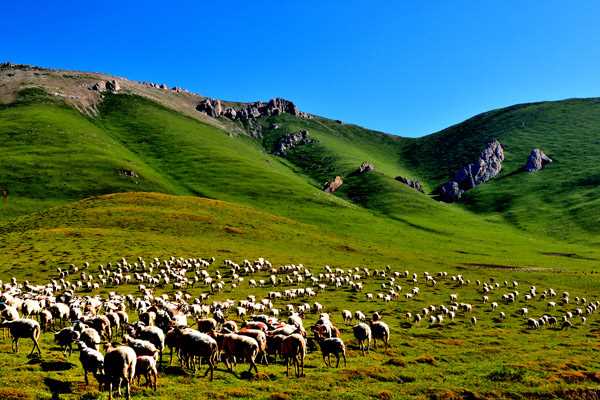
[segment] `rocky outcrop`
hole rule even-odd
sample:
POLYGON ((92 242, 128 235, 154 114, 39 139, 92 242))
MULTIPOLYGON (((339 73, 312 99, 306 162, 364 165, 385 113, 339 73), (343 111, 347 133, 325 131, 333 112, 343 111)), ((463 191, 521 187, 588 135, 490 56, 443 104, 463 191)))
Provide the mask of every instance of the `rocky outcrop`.
POLYGON ((92 85, 90 89, 95 91, 102 92, 106 92, 115 93, 121 90, 120 85, 118 81, 114 80, 109 80, 107 81, 100 81, 92 85))
POLYGON ((310 137, 308 130, 301 130, 297 132, 290 133, 282 137, 276 144, 274 154, 281 156, 285 156, 289 151, 299 146, 309 144, 314 142, 315 140, 310 137))
POLYGON ((267 102, 256 102, 243 104, 237 107, 228 107, 223 109, 220 100, 206 98, 199 103, 196 108, 198 111, 203 112, 214 118, 223 117, 233 120, 238 120, 243 122, 257 118, 275 115, 279 115, 285 113, 306 119, 311 119, 310 115, 300 111, 294 103, 288 100, 280 98, 276 98, 272 99, 267 102))
POLYGON ((401 176, 397 176, 395 179, 400 182, 409 187, 422 193, 424 193, 424 190, 421 183, 419 181, 410 179, 411 178, 406 178, 401 176))
POLYGON ((114 80, 108 80, 110 81, 106 81, 106 89, 108 92, 115 93, 121 90, 120 85, 118 81, 114 80))
POLYGON ((497 140, 493 140, 486 145, 476 162, 468 164, 457 171, 453 179, 443 184, 437 191, 441 200, 445 202, 454 202, 460 199, 464 192, 490 180, 499 174, 502 168, 502 163, 504 160, 504 151, 502 145, 497 140))
POLYGON ((540 170, 545 167, 546 164, 554 162, 553 160, 546 155, 541 149, 534 148, 528 157, 527 163, 524 167, 525 171, 530 172, 535 172, 540 170))
POLYGON ((332 180, 326 183, 323 190, 328 193, 333 193, 343 185, 343 179, 341 176, 337 176, 332 180))
POLYGON ((216 118, 221 116, 223 112, 223 107, 222 109, 221 101, 217 99, 212 99, 206 98, 199 103, 196 108, 198 111, 203 112, 212 117, 216 118))
POLYGON ((356 172, 358 174, 362 174, 373 171, 375 169, 374 165, 365 161, 365 162, 362 163, 359 168, 356 172))
POLYGON ((139 176, 135 171, 131 170, 124 169, 120 169, 117 171, 120 176, 131 177, 135 178, 139 178, 139 176))

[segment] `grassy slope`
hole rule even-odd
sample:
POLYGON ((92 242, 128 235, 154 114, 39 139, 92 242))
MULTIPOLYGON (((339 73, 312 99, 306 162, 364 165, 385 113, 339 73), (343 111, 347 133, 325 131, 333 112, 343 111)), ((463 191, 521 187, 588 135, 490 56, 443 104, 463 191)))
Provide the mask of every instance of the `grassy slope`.
MULTIPOLYGON (((78 172, 72 181, 66 180, 71 198, 105 193, 109 191, 131 191, 131 181, 114 173, 115 166, 123 159, 136 161, 132 168, 141 175, 142 190, 157 190, 177 194, 197 194, 241 204, 311 226, 322 234, 320 241, 339 234, 345 241, 334 245, 332 260, 345 262, 377 260, 415 264, 455 265, 466 262, 495 263, 500 256, 504 265, 542 265, 539 252, 589 252, 584 248, 567 248, 544 239, 520 234, 510 227, 492 219, 486 221, 457 207, 438 203, 393 181, 391 177, 406 171, 389 153, 398 149, 398 142, 384 135, 377 135, 368 143, 371 134, 354 127, 338 126, 334 122, 289 120, 294 123, 311 125, 311 133, 318 137, 320 146, 329 152, 333 147, 324 147, 323 142, 337 143, 342 150, 335 155, 339 160, 332 164, 343 175, 349 174, 364 159, 374 162, 377 169, 375 173, 351 177, 341 192, 341 198, 323 193, 309 177, 294 172, 288 161, 268 155, 256 142, 244 137, 230 137, 223 132, 138 97, 121 95, 107 97, 98 120, 92 122, 69 110, 53 104, 21 104, 4 110, 2 121, 10 121, 14 113, 33 120, 45 112, 53 117, 39 128, 48 142, 33 142, 46 160, 58 169, 47 186, 63 183, 75 168, 78 172), (61 139, 78 160, 83 153, 82 165, 62 164, 62 154, 53 145, 61 139), (113 155, 112 164, 88 163, 94 152, 113 155), (348 152, 353 140, 363 144, 348 152), (480 241, 481 232, 485 232, 487 241, 480 241), (367 209, 360 207, 344 198, 353 200, 367 209), (342 249, 356 250, 356 254, 342 249)), ((75 212, 67 205, 44 214, 41 219, 46 229, 69 227, 75 212), (64 218, 51 218, 54 211, 64 218)), ((86 247, 77 235, 74 240, 79 248, 61 256, 57 249, 42 260, 66 262, 74 253, 93 258, 92 243, 102 241, 94 238, 86 247)), ((67 200, 63 193, 21 183, 32 198, 67 200)), ((307 253, 307 245, 317 239, 304 242, 287 243, 286 255, 307 253)), ((6 252, 8 259, 27 243, 37 244, 37 238, 24 239, 18 235, 19 247, 6 252)), ((15 264, 26 265, 30 252, 17 256, 15 264)), ((206 252, 214 251, 213 244, 228 241, 217 236, 216 241, 203 247, 206 252)), ((96 228, 96 223, 84 218, 80 228, 96 228)), ((263 247, 277 253, 280 245, 270 241, 263 247)), ((327 252, 323 251, 310 255, 313 260, 323 259, 327 252)), ((19 206, 12 192, 8 209, 19 206)), ((167 227, 171 221, 157 218, 155 223, 167 227)), ((102 249, 106 253, 115 243, 110 239, 102 249)), ((152 245, 133 247, 142 254, 152 245)), ((110 226, 113 216, 100 220, 110 226)), ((14 129, 6 128, 6 135, 10 136, 14 129)), ((20 225, 12 223, 6 232, 20 225)), ((280 234, 281 240, 294 236, 280 234)), ((34 215, 25 221, 36 220, 39 216, 34 215)), ((120 238, 119 232, 108 231, 120 238)))
MULTIPOLYGON (((11 154, 18 154, 18 143, 9 140, 17 131, 21 141, 30 140, 26 129, 33 120, 36 134, 30 143, 40 155, 36 163, 47 162, 55 169, 36 186, 8 173, 11 195, 0 229, 0 277, 16 276, 36 281, 54 275, 56 265, 89 261, 93 264, 139 256, 216 256, 236 259, 266 256, 275 263, 302 262, 320 272, 322 265, 379 267, 389 263, 395 270, 461 272, 469 279, 517 279, 524 288, 531 284, 571 291, 573 296, 593 296, 599 277, 593 272, 600 255, 594 248, 557 242, 542 235, 530 235, 517 230, 493 214, 482 217, 459 206, 438 203, 393 181, 395 175, 417 176, 434 186, 433 165, 417 168, 412 159, 400 157, 417 141, 391 138, 326 120, 300 121, 283 116, 274 120, 290 130, 307 127, 320 142, 309 151, 292 155, 293 162, 268 155, 261 146, 247 138, 233 137, 140 98, 117 95, 108 99, 95 121, 54 103, 25 101, 0 110, 0 130, 11 154), (346 184, 335 197, 319 191, 323 179, 337 174, 348 175, 363 161, 373 161, 377 172, 346 178, 346 184), (139 185, 114 173, 116 168, 131 168, 140 174, 139 185), (142 192, 98 196, 108 192, 133 190, 142 192), (63 147, 74 155, 64 163, 63 147), (214 200, 189 196, 197 194, 220 199, 214 200)), ((158 394, 163 398, 225 397, 268 398, 272 392, 282 393, 280 398, 313 398, 321 393, 339 398, 386 398, 386 391, 400 396, 441 396, 472 391, 489 396, 517 397, 541 391, 563 397, 558 390, 594 386, 581 372, 600 369, 593 348, 599 325, 596 320, 570 331, 546 330, 534 333, 522 329, 522 320, 512 315, 523 303, 507 306, 508 322, 495 325, 475 286, 458 288, 447 280, 434 289, 424 288, 420 298, 389 303, 369 302, 349 291, 326 291, 317 297, 337 319, 342 308, 382 311, 393 332, 392 349, 361 358, 351 345, 348 367, 341 372, 324 369, 317 354, 309 354, 307 380, 284 379, 281 365, 259 368, 266 374, 247 382, 219 370, 212 385, 201 378, 169 373, 162 376, 158 394), (467 315, 444 328, 408 327, 400 316, 407 311, 416 312, 426 305, 446 303, 450 292, 458 292, 461 300, 476 303, 477 329, 470 328, 467 315)), ((13 357, 5 340, 0 346, 0 363, 12 373, 0 376, 0 398, 14 395, 50 397, 52 391, 75 398, 94 390, 83 386, 78 363, 72 355, 70 366, 50 345, 51 336, 46 334, 42 343, 45 363, 23 365, 24 353, 13 357)), ((487 185, 468 198, 486 213, 484 191, 523 176, 514 175, 487 185)), ((253 291, 244 285, 236 291, 227 290, 217 298, 241 298, 253 291)), ((508 146, 507 173, 516 167, 522 158, 508 146)), ((435 142, 421 148, 426 162, 435 159, 435 142)), ((563 166, 553 149, 547 153, 558 161, 532 180, 563 166)), ((7 172, 27 163, 24 155, 6 164, 7 172)), ((533 315, 545 312, 544 302, 528 304, 533 315)), ((366 291, 380 292, 381 279, 369 282, 366 291)), ((349 342, 352 333, 344 326, 343 338, 349 342)), ((472 151, 464 147, 464 162, 472 151)), ((475 155, 481 144, 473 139, 475 155)), ((267 132, 267 145, 276 133, 267 132)), ((491 296, 496 301, 505 288, 491 296)), ((576 148, 577 136, 569 138, 576 148)), ((205 289, 192 289, 194 296, 205 289)))
POLYGON ((497 138, 506 146, 506 158, 503 171, 499 178, 468 193, 465 200, 469 208, 478 213, 499 213, 515 226, 531 232, 574 241, 585 240, 595 245, 599 229, 597 208, 600 192, 598 186, 600 171, 597 161, 600 156, 600 101, 596 99, 575 99, 562 101, 520 105, 485 113, 436 134, 425 137, 407 145, 402 158, 409 160, 419 174, 435 186, 447 179, 459 166, 473 159, 485 143, 492 138, 497 138), (533 147, 542 148, 555 162, 543 171, 530 175, 519 170, 533 147))

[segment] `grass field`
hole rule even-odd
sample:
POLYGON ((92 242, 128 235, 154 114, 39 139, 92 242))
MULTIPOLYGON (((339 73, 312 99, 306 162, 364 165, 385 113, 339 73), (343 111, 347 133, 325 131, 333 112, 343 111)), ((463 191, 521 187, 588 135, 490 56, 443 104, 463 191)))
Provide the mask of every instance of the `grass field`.
MULTIPOLYGON (((488 112, 439 133, 417 139, 399 138, 317 117, 305 121, 284 114, 262 120, 264 136, 260 140, 215 128, 136 95, 106 95, 95 117, 85 116, 36 88, 21 92, 15 103, 0 106, 0 187, 9 189, 9 197, 0 210, 0 278, 5 282, 13 277, 41 284, 56 275, 56 268, 89 261, 93 267, 125 257, 217 257, 217 264, 227 257, 236 261, 265 257, 275 264, 302 263, 318 274, 327 263, 333 267, 403 270, 419 273, 421 294, 413 299, 366 301, 364 292, 382 293, 383 278, 368 278, 363 294, 330 287, 310 301, 320 301, 332 315, 350 349, 347 368, 326 369, 317 353, 309 353, 305 379, 285 378, 283 365, 260 366, 258 376, 231 375, 220 366, 213 383, 173 366, 160 374, 158 398, 407 398, 598 398, 600 379, 597 341, 600 325, 595 313, 584 324, 574 318, 574 328, 530 330, 516 310, 525 306, 535 318, 547 312, 558 317, 583 305, 572 304, 548 310, 543 299, 504 305, 492 313, 475 281, 495 278, 502 286, 490 294, 490 303, 514 288, 504 288, 504 281, 518 280, 521 294, 531 285, 593 300, 600 300, 598 268, 597 160, 600 155, 596 133, 600 126, 600 108, 596 99, 530 104, 488 112), (464 204, 442 204, 393 180, 398 175, 419 179, 429 193, 461 165, 474 159, 487 140, 496 137, 505 145, 507 157, 501 176, 467 194, 464 204), (341 322, 341 309, 382 312, 392 331, 391 348, 361 356, 354 345, 350 328, 341 322), (427 306, 448 304, 451 292, 474 306, 474 312, 432 328, 426 320, 417 327, 404 317, 427 306), (307 128, 316 143, 293 150, 286 159, 270 154, 274 144, 283 134, 307 128), (535 175, 518 172, 532 147, 541 147, 555 162, 535 175), (471 283, 461 288, 448 278, 432 288, 421 279, 424 271, 464 275, 471 283), (322 184, 336 175, 344 176, 344 186, 333 195, 322 192, 322 184), (376 171, 362 175, 352 174, 364 160, 374 163, 376 171), (500 310, 508 315, 504 323, 493 322, 500 310), (471 315, 479 321, 472 327, 471 315)), ((85 387, 76 353, 68 361, 53 347, 50 333, 44 335, 42 360, 27 360, 24 348, 18 356, 11 353, 8 339, 0 341, 0 398, 98 398, 95 386, 85 387)), ((243 299, 249 294, 264 296, 271 288, 251 289, 245 284, 216 295, 212 299, 243 299)), ((102 288, 101 292, 134 293, 134 285, 102 288)), ((135 388, 135 398, 154 397, 151 391, 135 388)), ((402 295, 414 286, 401 278, 402 295)), ((202 287, 188 290, 194 297, 207 290, 202 287)), ((318 318, 310 314, 306 326, 318 318)))

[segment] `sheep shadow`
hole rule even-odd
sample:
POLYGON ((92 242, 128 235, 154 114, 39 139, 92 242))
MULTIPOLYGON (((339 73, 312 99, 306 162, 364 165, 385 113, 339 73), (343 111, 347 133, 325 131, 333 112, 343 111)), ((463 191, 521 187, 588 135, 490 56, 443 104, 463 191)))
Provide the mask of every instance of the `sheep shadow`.
POLYGON ((65 382, 52 378, 46 377, 44 379, 44 383, 48 388, 52 394, 52 399, 59 399, 61 394, 68 394, 73 392, 72 385, 71 387, 71 382, 65 382))
POLYGON ((183 368, 184 367, 171 365, 172 366, 169 366, 163 367, 161 371, 166 375, 175 376, 186 376, 193 375, 187 371, 183 368))
POLYGON ((75 364, 65 361, 48 361, 44 362, 44 361, 39 364, 44 372, 65 371, 69 370, 75 367, 75 364))

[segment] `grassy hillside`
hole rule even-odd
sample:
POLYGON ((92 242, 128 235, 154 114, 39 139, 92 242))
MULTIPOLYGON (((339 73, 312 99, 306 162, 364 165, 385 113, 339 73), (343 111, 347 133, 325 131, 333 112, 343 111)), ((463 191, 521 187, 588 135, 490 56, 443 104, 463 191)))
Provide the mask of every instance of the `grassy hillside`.
MULTIPOLYGON (((439 133, 419 139, 399 138, 317 117, 307 121, 284 115, 263 119, 264 137, 258 140, 223 130, 141 97, 125 94, 105 96, 94 117, 87 117, 38 90, 26 90, 14 103, 0 107, 0 186, 9 188, 9 201, 0 208, 0 281, 14 277, 40 283, 56 277, 56 267, 88 261, 93 266, 126 257, 218 257, 211 274, 223 259, 267 258, 275 264, 302 263, 318 274, 324 266, 384 268, 418 273, 421 294, 413 299, 402 297, 390 302, 366 301, 364 294, 331 285, 311 301, 321 301, 339 326, 349 349, 349 367, 334 371, 324 367, 316 351, 308 355, 306 379, 284 379, 282 365, 259 366, 261 372, 250 381, 218 369, 213 384, 175 367, 160 372, 158 398, 312 398, 324 395, 339 398, 478 398, 575 398, 597 395, 598 367, 595 344, 600 326, 597 316, 590 316, 587 325, 577 320, 573 329, 528 330, 517 310, 526 305, 534 317, 550 312, 557 316, 584 306, 573 303, 550 310, 545 301, 520 299, 506 306, 500 299, 517 279, 524 294, 530 285, 571 292, 571 296, 597 300, 599 250, 591 244, 598 240, 596 208, 599 146, 595 128, 600 126, 600 109, 596 100, 578 100, 517 106, 484 114, 439 133), (450 176, 460 166, 475 159, 484 143, 495 136, 505 145, 507 158, 502 175, 466 195, 465 204, 442 204, 393 180, 398 175, 419 179, 429 191, 450 176), (349 327, 338 321, 341 309, 382 312, 392 329, 392 347, 360 358, 349 327), (460 312, 455 321, 436 326, 412 324, 405 312, 417 313, 428 304, 447 304, 450 292, 475 305, 472 314, 460 312), (285 158, 270 154, 276 141, 284 134, 306 128, 318 142, 295 149, 285 158), (518 171, 532 147, 540 147, 556 161, 543 171, 529 175, 518 171), (506 322, 494 322, 495 311, 483 302, 480 281, 494 282, 500 286, 489 295, 507 315, 506 322), (436 287, 422 280, 423 271, 462 274, 470 283, 461 286, 451 279, 440 279, 436 287), (334 194, 323 193, 321 184, 337 175, 344 176, 344 185, 334 194), (375 172, 353 174, 364 160, 375 164, 375 172), (469 322, 472 315, 479 321, 476 327, 469 322)), ((50 332, 42 339, 43 359, 26 363, 24 354, 12 355, 7 341, 0 342, 0 398, 99 397, 92 386, 84 387, 76 356, 67 361, 51 344, 50 332)), ((250 288, 246 282, 234 289, 225 267, 226 289, 212 299, 241 299, 250 294, 265 295, 272 287, 250 288)), ((373 275, 366 282, 365 292, 384 292, 385 278, 373 275)), ((135 293, 136 286, 102 287, 99 292, 135 293)), ((398 278, 405 294, 414 284, 410 279, 398 278)), ((206 286, 185 289, 194 297, 207 290, 206 286)), ((151 392, 136 387, 135 397, 152 396, 151 392)), ((290 299, 280 299, 276 305, 283 310, 290 299)), ((172 288, 166 285, 155 290, 172 294, 172 288)), ((266 270, 257 277, 269 279, 266 270)), ((307 326, 318 316, 309 315, 307 326)))
POLYGON ((527 231, 573 241, 586 240, 593 244, 597 242, 595 236, 599 231, 597 208, 597 200, 600 194, 597 183, 600 170, 596 161, 600 156, 600 99, 574 99, 562 101, 519 105, 485 113, 436 134, 413 141, 405 147, 402 157, 410 161, 416 171, 434 186, 444 181, 461 165, 473 160, 487 141, 495 137, 505 146, 506 158, 501 175, 495 180, 468 193, 464 201, 470 209, 478 213, 500 213, 512 224, 527 231), (539 173, 529 174, 521 171, 531 150, 536 147, 543 149, 555 162, 539 173))

